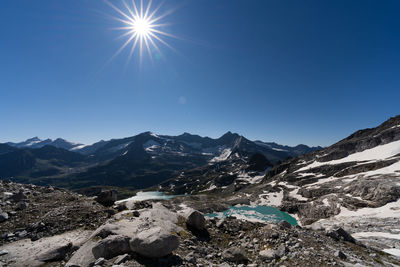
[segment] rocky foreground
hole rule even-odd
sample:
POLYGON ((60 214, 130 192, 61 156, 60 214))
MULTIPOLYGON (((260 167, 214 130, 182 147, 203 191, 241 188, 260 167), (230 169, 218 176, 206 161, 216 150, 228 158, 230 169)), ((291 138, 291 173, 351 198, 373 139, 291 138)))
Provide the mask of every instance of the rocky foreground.
MULTIPOLYGON (((193 199, 186 201, 184 197, 170 201, 137 202, 130 205, 120 204, 108 207, 99 204, 92 199, 62 189, 24 185, 8 182, 0 182, 1 219, 0 226, 2 244, 0 248, 0 266, 196 266, 400 266, 400 261, 394 257, 363 245, 341 228, 335 227, 320 231, 293 226, 283 221, 278 224, 258 223, 239 220, 233 217, 223 219, 205 218, 202 213, 190 207, 204 206, 204 202, 196 203, 193 199)), ((99 201, 106 205, 116 197, 110 192, 102 195, 99 201)))

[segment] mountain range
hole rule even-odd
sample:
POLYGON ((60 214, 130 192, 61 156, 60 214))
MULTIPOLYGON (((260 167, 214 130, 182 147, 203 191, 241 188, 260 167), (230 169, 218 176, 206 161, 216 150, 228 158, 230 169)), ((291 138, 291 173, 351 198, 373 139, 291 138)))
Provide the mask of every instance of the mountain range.
POLYGON ((156 185, 169 179, 183 171, 201 168, 212 168, 233 161, 240 161, 240 166, 244 167, 254 155, 258 155, 263 163, 261 167, 262 171, 286 159, 311 151, 321 149, 321 147, 310 147, 303 145, 292 147, 258 141, 251 141, 235 133, 228 132, 219 138, 215 139, 187 133, 177 136, 157 135, 150 132, 145 132, 134 136, 106 141, 100 141, 91 145, 85 145, 73 143, 60 138, 54 140, 48 139, 42 140, 37 137, 18 143, 12 143, 0 144, 0 175, 2 179, 11 178, 15 181, 43 185, 51 184, 75 189, 96 186, 111 186, 139 188, 144 188, 156 185))
MULTIPOLYGON (((339 246, 328 239, 321 239, 323 235, 340 242, 340 249, 344 249, 344 243, 364 255, 354 259, 357 252, 347 250, 348 258, 355 265, 367 262, 367 266, 398 266, 381 263, 382 259, 376 257, 384 252, 400 256, 399 236, 400 208, 400 114, 374 128, 359 130, 329 147, 283 146, 275 143, 249 140, 238 134, 229 132, 216 139, 185 133, 178 136, 157 135, 148 131, 131 137, 98 142, 89 146, 77 145, 63 148, 52 144, 39 145, 42 141, 36 138, 17 144, 0 144, 0 177, 18 182, 65 187, 89 194, 98 187, 104 188, 111 186, 119 189, 160 191, 178 196, 165 202, 165 206, 178 211, 191 207, 204 213, 225 212, 230 206, 255 208, 270 206, 290 214, 302 226, 291 233, 297 242, 300 233, 304 233, 301 239, 318 236, 318 241, 301 245, 314 248, 327 243, 331 244, 323 251, 330 251, 333 246, 339 246), (374 259, 365 260, 366 255, 374 259)), ((264 239, 271 240, 282 237, 277 244, 286 244, 293 251, 300 246, 287 241, 285 235, 278 234, 264 239)), ((220 228, 226 219, 211 223, 209 227, 220 228)), ((16 186, 13 194, 18 195, 18 184, 4 182, 2 186, 16 186)), ((134 207, 140 210, 148 204, 133 202, 134 207)), ((58 191, 50 187, 44 187, 43 192, 58 191)), ((286 225, 279 227, 268 227, 268 229, 286 229, 286 225)), ((339 253, 335 257, 343 260, 347 258, 339 253)), ((233 228, 231 235, 235 236, 239 228, 233 228)), ((239 213, 240 219, 245 219, 247 215, 239 213)), ((239 234, 237 246, 243 242, 239 234)), ((262 233, 267 227, 257 233, 262 233)))
POLYGON ((265 173, 251 172, 236 167, 235 162, 211 169, 186 172, 161 184, 160 190, 170 192, 214 195, 238 203, 246 203, 254 206, 263 205, 276 207, 291 214, 304 226, 317 230, 328 229, 339 225, 363 243, 381 250, 400 255, 399 243, 400 197, 400 115, 388 120, 377 127, 357 131, 344 139, 328 147, 292 158, 274 166, 265 173))

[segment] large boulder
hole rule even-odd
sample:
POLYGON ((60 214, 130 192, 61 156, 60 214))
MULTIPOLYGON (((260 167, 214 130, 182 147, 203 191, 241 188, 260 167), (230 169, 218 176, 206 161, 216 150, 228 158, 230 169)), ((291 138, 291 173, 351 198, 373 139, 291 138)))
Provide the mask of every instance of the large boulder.
POLYGON ((9 217, 7 212, 0 212, 0 223, 6 221, 9 217))
POLYGON ((187 218, 186 223, 189 228, 192 228, 196 230, 201 231, 205 230, 205 219, 203 215, 203 214, 196 210, 194 210, 190 212, 187 218))
POLYGON ((134 251, 143 256, 151 258, 157 258, 165 256, 169 254, 173 251, 178 248, 179 244, 179 240, 177 236, 172 234, 169 232, 164 230, 160 227, 155 227, 141 232, 135 237, 130 241, 130 248, 134 251))
POLYGON ((71 252, 73 247, 72 244, 73 243, 70 243, 66 244, 58 246, 38 255, 37 258, 37 260, 44 262, 48 262, 59 261, 64 260, 67 255, 67 254, 71 252))
POLYGON ((232 247, 223 251, 222 256, 222 258, 226 260, 231 262, 235 262, 239 263, 240 262, 244 262, 248 261, 248 260, 243 251, 243 250, 237 247, 232 247))
POLYGON ((25 200, 27 200, 27 195, 22 191, 24 190, 20 190, 19 192, 11 196, 10 199, 11 200, 15 202, 19 202, 25 200))
POLYGON ((277 251, 273 249, 264 249, 266 250, 262 250, 259 252, 259 256, 264 259, 271 260, 277 258, 278 258, 277 251))
POLYGON ((104 259, 109 259, 119 255, 125 254, 130 252, 130 248, 129 243, 130 238, 125 236, 119 235, 110 235, 96 244, 92 249, 93 256, 97 259, 101 257, 106 258, 104 259))
POLYGON ((337 226, 333 226, 329 228, 328 228, 325 233, 328 236, 338 241, 345 241, 353 243, 357 242, 356 241, 351 235, 342 228, 337 226))
POLYGON ((97 196, 96 201, 105 206, 112 206, 117 200, 117 191, 113 190, 103 190, 105 191, 101 191, 99 195, 97 196))

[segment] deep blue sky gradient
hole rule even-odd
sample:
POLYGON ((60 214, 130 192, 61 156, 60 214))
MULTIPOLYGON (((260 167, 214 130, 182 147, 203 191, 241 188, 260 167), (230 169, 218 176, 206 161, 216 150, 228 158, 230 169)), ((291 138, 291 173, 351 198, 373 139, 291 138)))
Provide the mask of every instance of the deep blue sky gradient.
MULTIPOLYGON (((19 141, 34 136, 55 138, 62 137, 75 142, 91 143, 99 140, 129 136, 148 130, 158 133, 175 135, 187 132, 216 137, 229 130, 250 138, 287 144, 330 145, 361 128, 374 127, 390 117, 400 114, 400 1, 338 0, 334 1, 228 0, 167 0, 160 13, 178 7, 175 12, 162 21, 173 24, 163 29, 181 39, 164 38, 178 53, 160 45, 163 56, 153 54, 153 63, 146 55, 140 67, 137 54, 127 66, 128 49, 124 51, 109 64, 105 64, 125 41, 116 37, 121 33, 110 28, 121 25, 106 15, 118 15, 102 1, 52 0, 31 1, 5 0, 0 5, 0 142, 19 141)), ((116 6, 123 7, 120 1, 112 1, 116 6)))

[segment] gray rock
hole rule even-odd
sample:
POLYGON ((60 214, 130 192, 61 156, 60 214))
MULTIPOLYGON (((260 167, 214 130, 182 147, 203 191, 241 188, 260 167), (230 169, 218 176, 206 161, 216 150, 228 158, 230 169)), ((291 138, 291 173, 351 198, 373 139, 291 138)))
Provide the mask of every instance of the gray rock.
POLYGON ((276 250, 270 249, 267 249, 263 250, 259 252, 259 256, 265 259, 271 260, 277 258, 278 256, 276 250))
POLYGON ((335 253, 335 257, 337 257, 343 260, 347 259, 347 257, 343 252, 339 250, 340 251, 336 251, 335 253))
POLYGON ((117 191, 113 190, 104 190, 106 191, 101 191, 99 195, 97 196, 96 201, 105 206, 112 206, 117 199, 117 191))
POLYGON ((1 213, 0 214, 0 223, 5 221, 8 220, 9 217, 7 212, 3 212, 1 213))
POLYGON ((223 220, 219 220, 216 224, 216 227, 219 228, 221 228, 222 227, 224 223, 224 219, 221 219, 223 220))
POLYGON ((347 241, 353 243, 355 243, 356 242, 354 238, 342 228, 337 226, 333 226, 329 228, 325 231, 326 235, 334 239, 335 240, 340 241, 338 240, 347 241))
POLYGON ((223 251, 222 256, 225 260, 232 262, 241 262, 246 261, 248 260, 244 253, 240 248, 236 247, 232 247, 223 251))
POLYGON ((126 203, 118 203, 115 208, 120 212, 128 209, 126 205, 126 203))
POLYGON ((117 235, 111 235, 100 241, 95 245, 92 249, 93 256, 97 259, 101 257, 106 258, 104 259, 109 259, 119 255, 125 254, 130 252, 129 242, 129 238, 125 236, 117 235))
POLYGON ((101 257, 102 258, 99 258, 96 260, 94 264, 96 265, 100 265, 100 266, 104 264, 106 261, 105 259, 101 257))
POLYGON ((115 262, 113 263, 118 265, 123 263, 129 260, 130 259, 130 255, 128 254, 123 254, 125 255, 121 255, 117 257, 118 258, 114 261, 115 262))
POLYGON ((287 247, 283 244, 281 244, 276 251, 276 255, 279 257, 283 257, 288 251, 287 247))
POLYGON ((65 259, 66 256, 70 251, 71 253, 72 243, 67 243, 69 244, 59 246, 49 250, 37 256, 37 260, 44 262, 60 261, 65 259))
POLYGON ((17 210, 24 210, 28 207, 28 203, 23 201, 21 201, 17 203, 17 210))
POLYGON ((6 250, 0 250, 0 256, 7 255, 9 252, 6 250))
POLYGON ((178 248, 179 244, 179 240, 177 236, 170 233, 164 230, 160 227, 155 227, 148 230, 141 232, 135 237, 130 241, 130 248, 134 251, 143 256, 151 258, 157 258, 165 256, 169 254, 173 251, 178 248))
POLYGON ((286 229, 290 229, 292 226, 290 223, 284 220, 281 221, 277 224, 281 227, 279 228, 286 229))
POLYGON ((18 232, 17 234, 19 238, 23 238, 27 236, 28 232, 25 230, 18 232))
POLYGON ((196 230, 201 231, 205 229, 205 219, 203 215, 203 214, 196 210, 195 210, 191 212, 187 218, 186 224, 190 227, 194 228, 196 230))
POLYGON ((191 263, 195 263, 196 262, 196 258, 194 252, 191 252, 187 254, 184 258, 184 260, 191 263))
POLYGON ((23 190, 20 190, 18 193, 11 196, 10 199, 15 202, 19 202, 23 200, 27 200, 27 196, 24 194, 23 190))
POLYGON ((16 211, 10 211, 8 212, 9 216, 15 216, 17 214, 16 211))

